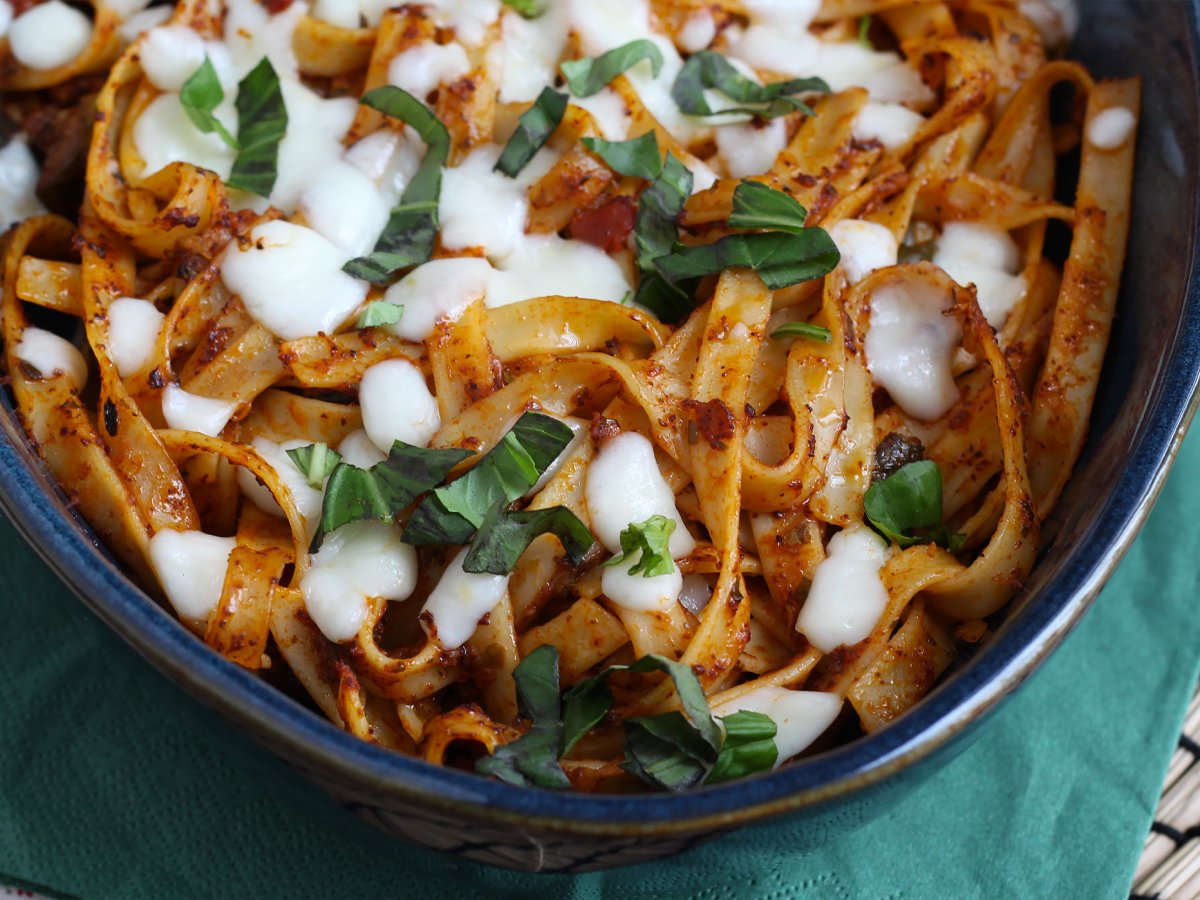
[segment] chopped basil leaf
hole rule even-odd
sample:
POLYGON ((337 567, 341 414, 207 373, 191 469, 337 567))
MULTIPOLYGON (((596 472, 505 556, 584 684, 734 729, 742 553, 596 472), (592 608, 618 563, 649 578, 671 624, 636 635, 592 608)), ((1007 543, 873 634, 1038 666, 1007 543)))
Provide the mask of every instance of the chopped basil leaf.
POLYGON ((668 154, 660 174, 641 195, 635 222, 634 241, 639 266, 645 270, 652 270, 656 260, 670 253, 678 241, 678 219, 691 192, 693 181, 693 174, 673 154, 668 154))
POLYGON ((773 339, 784 339, 790 337, 800 337, 827 343, 831 341, 832 337, 831 330, 804 322, 789 322, 779 327, 769 336, 773 339))
POLYGON ((389 85, 369 91, 360 102, 414 128, 427 146, 423 161, 404 191, 397 206, 392 209, 389 219, 371 254, 351 260, 342 269, 349 274, 378 285, 386 285, 397 271, 429 261, 432 254, 439 223, 438 208, 443 168, 449 156, 450 144, 449 132, 432 111, 419 100, 401 88, 389 85))
POLYGON ((721 272, 729 268, 743 267, 755 270, 770 289, 774 290, 823 276, 836 267, 841 257, 833 241, 823 229, 812 227, 795 234, 774 232, 729 235, 711 244, 680 249, 655 261, 655 266, 667 281, 677 284, 683 280, 721 272))
POLYGON ((558 762, 563 730, 559 692, 560 677, 557 648, 543 644, 527 655, 513 670, 520 713, 532 721, 531 730, 516 740, 497 748, 493 754, 477 761, 476 771, 518 786, 536 786, 554 789, 570 788, 570 783, 558 762))
POLYGON ((830 93, 828 83, 819 78, 794 79, 761 86, 741 73, 722 55, 713 51, 703 50, 692 55, 680 71, 672 88, 672 97, 684 113, 701 116, 729 113, 743 113, 771 119, 798 110, 812 116, 812 110, 806 104, 790 95, 809 92, 830 93), (712 110, 704 94, 707 89, 715 89, 736 102, 744 105, 737 108, 712 110))
POLYGON ((315 443, 305 447, 297 448, 286 451, 288 456, 304 475, 309 484, 316 489, 320 490, 324 484, 325 480, 334 470, 341 460, 340 454, 330 448, 324 443, 315 443))
POLYGON ((583 680, 567 691, 563 697, 563 754, 568 753, 576 744, 583 737, 605 717, 612 708, 613 698, 606 678, 612 671, 624 667, 612 667, 603 671, 597 676, 583 680))
POLYGON ((519 117, 517 128, 507 143, 494 169, 514 179, 550 138, 563 119, 569 100, 567 95, 547 87, 543 89, 532 107, 519 117))
POLYGON ((425 449, 396 441, 387 459, 365 470, 342 461, 334 469, 327 482, 320 518, 310 549, 316 553, 326 535, 348 523, 361 520, 393 521, 397 514, 412 504, 415 499, 441 483, 456 464, 472 455, 471 451, 459 449, 425 449))
POLYGON ((238 118, 238 150, 227 185, 268 198, 277 179, 279 149, 287 130, 288 116, 279 78, 269 59, 265 57, 239 82, 236 103, 238 118))
POLYGON ((565 506, 519 512, 509 511, 503 502, 496 502, 482 522, 463 561, 463 570, 469 573, 509 574, 530 543, 541 534, 554 534, 562 544, 571 563, 578 566, 596 541, 582 521, 565 506))
POLYGON ((215 116, 213 112, 224 99, 224 93, 210 58, 206 55, 203 64, 189 77, 180 90, 179 100, 190 121, 203 133, 216 133, 231 149, 238 150, 238 142, 215 116))
POLYGON ((511 8, 524 18, 528 19, 537 18, 545 12, 545 8, 543 4, 540 0, 502 0, 503 3, 511 8))
POLYGON ((950 533, 943 523, 943 489, 941 473, 936 463, 930 460, 908 463, 896 471, 885 480, 872 483, 864 498, 865 512, 870 525, 885 538, 903 548, 919 544, 938 543, 955 552, 962 547, 963 535, 950 533))
POLYGON ((356 322, 356 328, 361 329, 395 324, 401 320, 404 306, 386 301, 374 301, 369 303, 359 316, 356 322))
POLYGON ((869 36, 870 29, 872 24, 872 15, 866 15, 859 18, 857 38, 859 44, 866 49, 873 50, 874 48, 869 36))
POLYGON ((508 504, 525 494, 558 457, 574 437, 572 430, 560 421, 540 413, 526 412, 498 444, 464 475, 448 485, 437 489, 424 499, 414 512, 404 535, 404 541, 415 546, 433 544, 465 544, 471 539, 489 511, 497 502, 508 504))
POLYGON ((598 57, 563 62, 560 67, 571 91, 575 96, 583 98, 591 96, 602 90, 618 76, 643 60, 649 60, 655 78, 660 72, 664 62, 661 51, 655 43, 647 39, 638 39, 613 49, 598 57))
POLYGON ((778 730, 775 721, 763 713, 747 710, 743 710, 721 718, 725 733, 724 742, 715 764, 705 780, 705 784, 715 784, 747 776, 773 767, 778 757, 778 750, 775 739, 778 730))
POLYGON ((735 188, 731 213, 728 222, 731 227, 742 229, 762 229, 797 234, 803 231, 807 212, 801 204, 788 194, 758 182, 744 181, 735 188))
POLYGON ((652 181, 662 174, 663 164, 655 133, 650 131, 638 137, 621 142, 611 142, 601 138, 589 137, 582 138, 581 142, 587 150, 601 158, 610 168, 621 174, 652 181))
POLYGON ((632 718, 625 721, 626 755, 622 768, 650 785, 672 791, 682 791, 699 784, 715 763, 717 751, 706 743, 683 715, 675 711, 647 717, 632 718))
POLYGON ((663 322, 677 322, 685 317, 693 308, 691 285, 676 285, 669 282, 656 272, 643 272, 634 299, 635 303, 650 311, 663 322))
POLYGON ((604 567, 620 565, 632 558, 636 553, 639 557, 627 571, 632 575, 640 574, 648 578, 675 572, 675 565, 669 550, 669 538, 677 526, 674 520, 661 515, 654 515, 640 523, 632 523, 622 531, 619 538, 622 552, 604 563, 604 567))

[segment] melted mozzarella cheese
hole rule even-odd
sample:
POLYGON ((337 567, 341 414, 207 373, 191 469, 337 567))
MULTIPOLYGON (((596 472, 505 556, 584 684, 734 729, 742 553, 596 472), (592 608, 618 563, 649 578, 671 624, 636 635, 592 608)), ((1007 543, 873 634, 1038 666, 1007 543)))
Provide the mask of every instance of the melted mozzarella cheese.
MULTIPOLYGON (((146 34, 140 46, 139 60, 146 76, 154 86, 163 91, 179 91, 185 83, 203 64, 207 55, 210 59, 224 57, 223 47, 218 44, 209 48, 199 34, 190 28, 180 25, 172 25, 153 29, 146 34)), ((214 60, 213 67, 220 73, 218 61, 214 60)))
POLYGON ((131 43, 144 33, 149 31, 166 23, 173 16, 174 8, 170 6, 155 6, 135 13, 121 23, 117 30, 118 35, 125 43, 131 43))
POLYGON ((625 140, 628 136, 631 118, 627 104, 617 92, 609 87, 586 98, 571 97, 571 103, 588 111, 607 140, 615 141, 625 140))
POLYGON ((59 0, 49 0, 31 7, 14 19, 9 27, 9 46, 13 56, 20 64, 34 70, 50 70, 69 64, 86 49, 92 38, 92 21, 83 13, 59 0))
POLYGON ((781 117, 752 123, 727 125, 716 129, 715 137, 719 155, 730 177, 741 178, 763 174, 771 168, 779 154, 788 145, 787 122, 781 117))
MULTIPOLYGON (((216 133, 203 133, 192 124, 176 93, 163 93, 154 99, 135 121, 133 128, 133 137, 136 150, 144 162, 143 174, 148 176, 175 162, 186 162, 215 172, 223 179, 229 178, 235 154, 216 133)), ((236 133, 236 116, 233 97, 228 92, 223 102, 213 111, 213 115, 232 133, 236 133)))
POLYGON ((87 381, 87 366, 83 356, 75 345, 61 337, 48 331, 32 326, 24 329, 19 342, 13 352, 16 358, 34 368, 45 378, 61 374, 67 377, 77 390, 82 390, 87 381))
POLYGON ((182 620, 204 623, 220 602, 229 556, 237 545, 234 537, 220 537, 197 531, 160 530, 149 541, 150 561, 166 596, 182 620))
POLYGON ((0 233, 24 219, 44 213, 45 209, 36 195, 36 187, 39 177, 38 165, 23 137, 15 137, 0 150, 0 233))
MULTIPOLYGON (((293 33, 307 12, 307 3, 292 3, 277 14, 272 14, 256 0, 226 0, 226 13, 223 31, 225 42, 240 79, 258 64, 264 56, 268 57, 282 81, 295 81, 298 76, 298 65, 293 49, 293 33)), ((289 105, 289 126, 294 119, 289 105)))
POLYGON ((631 575, 628 570, 637 560, 627 559, 616 565, 604 568, 601 580, 601 590, 613 603, 628 610, 640 612, 660 612, 669 610, 677 603, 683 587, 683 577, 677 566, 672 572, 647 578, 640 574, 631 575))
POLYGON ((458 648, 469 639, 483 616, 491 612, 503 598, 508 586, 509 576, 464 572, 462 565, 469 549, 464 548, 447 568, 439 582, 430 594, 422 610, 432 621, 432 634, 440 645, 448 649, 458 648))
POLYGON ((652 445, 647 438, 635 432, 623 432, 606 442, 588 468, 585 491, 593 534, 613 553, 621 552, 620 533, 632 523, 641 523, 656 514, 675 520, 676 526, 669 540, 669 550, 675 560, 692 553, 695 543, 676 507, 674 494, 659 470, 652 445))
POLYGON ((388 82, 405 90, 419 98, 425 98, 440 85, 456 82, 471 71, 471 63, 462 45, 452 42, 445 44, 426 42, 407 49, 394 56, 388 67, 388 82))
POLYGON ((293 211, 305 188, 324 173, 341 158, 343 150, 342 140, 352 124, 358 104, 350 97, 323 98, 296 81, 282 81, 281 86, 288 115, 288 128, 279 149, 277 178, 270 197, 273 204, 288 212, 293 211))
MULTIPOLYGON (((292 440, 278 443, 262 437, 255 437, 250 445, 273 470, 288 489, 299 512, 309 525, 310 532, 321 511, 323 493, 310 485, 305 474, 298 468, 285 451, 307 447, 312 441, 292 440)), ((271 492, 246 468, 238 467, 237 478, 240 489, 259 509, 272 515, 283 516, 283 511, 271 492)))
POLYGON ((849 284, 854 285, 876 270, 896 265, 898 257, 898 242, 890 230, 883 226, 866 220, 849 219, 838 221, 828 231, 841 255, 839 266, 843 271, 849 284))
POLYGON ((871 101, 865 104, 856 117, 852 126, 853 137, 856 141, 865 142, 877 141, 888 149, 895 149, 907 143, 925 123, 925 118, 916 112, 896 103, 884 103, 871 101))
POLYGON ((796 623, 796 630, 804 634, 811 644, 823 652, 829 653, 839 646, 856 644, 870 634, 887 604, 888 594, 878 573, 893 553, 889 543, 865 525, 856 524, 835 535, 827 545, 827 558, 816 567, 809 592, 796 623))
POLYGON ((390 205, 372 180, 358 168, 343 160, 335 160, 325 167, 309 183, 300 196, 297 207, 311 228, 352 257, 364 256, 371 251, 387 223, 390 213, 390 205))
POLYGON ((1045 46, 1051 50, 1059 50, 1066 46, 1073 37, 1078 27, 1079 14, 1075 0, 1022 0, 1018 5, 1018 11, 1032 22, 1041 34, 1045 46))
POLYGON ((251 316, 278 337, 289 340, 321 333, 331 334, 360 306, 367 294, 367 285, 341 271, 350 256, 313 230, 276 219, 256 226, 244 244, 234 241, 225 251, 220 261, 222 278, 229 289, 240 296, 251 316))
POLYGON ((122 379, 138 373, 153 356, 156 341, 159 336, 166 317, 151 302, 136 298, 122 297, 113 301, 108 308, 108 339, 107 350, 122 379))
POLYGON ((705 8, 692 13, 684 22, 677 36, 678 43, 685 52, 694 53, 709 47, 716 36, 717 28, 715 20, 710 9, 705 8))
POLYGON ((403 601, 412 594, 417 578, 417 558, 414 548, 402 542, 399 529, 392 524, 371 521, 346 524, 326 536, 300 586, 307 612, 324 636, 334 642, 348 641, 357 634, 367 616, 369 598, 403 601))
POLYGON ((511 9, 505 9, 502 22, 502 38, 493 48, 489 63, 500 72, 499 100, 503 103, 517 103, 535 100, 545 86, 554 83, 559 60, 563 57, 568 36, 568 23, 563 3, 551 3, 542 14, 532 19, 526 19, 511 9))
POLYGON ((979 305, 989 323, 996 329, 1002 328, 1012 310, 1024 295, 1026 282, 1020 271, 1021 260, 1018 247, 1005 230, 979 223, 953 222, 946 224, 936 243, 932 261, 961 285, 975 284, 979 305))
POLYGON ((421 342, 431 335, 438 321, 444 319, 456 320, 471 303, 486 296, 493 273, 491 265, 484 259, 473 257, 460 257, 433 260, 418 267, 388 289, 385 295, 385 301, 403 306, 404 310, 400 320, 387 329, 406 340, 421 342))
POLYGON ((946 314, 952 298, 918 277, 888 282, 876 288, 871 297, 870 323, 865 345, 869 369, 876 384, 885 388, 893 400, 911 417, 932 421, 944 414, 957 400, 959 393, 952 373, 952 360, 961 339, 961 330, 956 320, 946 314))
POLYGON ((13 8, 9 0, 0 0, 0 38, 7 36, 13 17, 13 8))
POLYGON ((519 249, 499 264, 499 271, 492 275, 486 300, 490 308, 537 297, 558 295, 619 302, 632 289, 620 264, 597 247, 582 241, 565 240, 553 234, 529 236, 520 242, 519 249))
POLYGON ((337 451, 345 462, 358 468, 369 469, 388 457, 372 443, 365 429, 358 429, 345 437, 337 447, 337 451))
POLYGON ((767 715, 775 722, 777 729, 775 739, 778 755, 775 764, 775 769, 808 747, 831 726, 842 709, 842 699, 835 693, 790 690, 773 685, 761 685, 738 697, 713 707, 713 716, 724 717, 739 711, 751 711, 767 715))
POLYGON ((1101 112, 1090 121, 1086 130, 1087 141, 1100 150, 1114 150, 1123 146, 1132 134, 1136 123, 1135 115, 1128 109, 1123 107, 1112 107, 1101 112))
POLYGON ((429 391, 423 374, 411 363, 401 358, 379 363, 367 369, 362 378, 359 393, 364 428, 374 444, 384 453, 389 453, 396 439, 411 445, 424 447, 442 425, 436 400, 429 391))
POLYGON ((220 434, 237 408, 237 404, 187 392, 175 385, 167 385, 162 396, 162 410, 164 418, 170 428, 198 432, 214 437, 220 434))
POLYGON ((425 4, 438 24, 453 29, 457 38, 469 46, 474 46, 483 42, 491 25, 496 23, 500 15, 501 5, 500 0, 426 0, 425 4))

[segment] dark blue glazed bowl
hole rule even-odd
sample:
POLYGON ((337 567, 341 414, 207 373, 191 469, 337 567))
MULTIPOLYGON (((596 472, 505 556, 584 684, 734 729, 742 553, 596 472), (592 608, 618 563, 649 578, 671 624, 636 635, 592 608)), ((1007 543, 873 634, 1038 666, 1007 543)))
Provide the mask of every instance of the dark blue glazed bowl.
POLYGON ((639 862, 675 853, 731 828, 789 813, 808 826, 804 833, 809 847, 879 814, 967 743, 964 739, 1048 656, 1082 617, 1140 528, 1162 484, 1196 406, 1200 353, 1200 286, 1197 282, 1198 0, 1102 0, 1083 4, 1083 21, 1073 52, 1098 76, 1141 73, 1145 79, 1144 122, 1140 133, 1132 237, 1119 311, 1085 454, 1056 514, 1053 535, 1029 583, 994 636, 912 712, 881 732, 763 776, 682 795, 588 796, 515 788, 391 753, 358 741, 206 648, 140 590, 97 543, 91 530, 69 509, 32 450, 6 398, 0 416, 0 504, 32 545, 92 610, 153 664, 199 699, 228 716, 352 810, 405 840, 493 864, 534 871, 582 871, 639 862))

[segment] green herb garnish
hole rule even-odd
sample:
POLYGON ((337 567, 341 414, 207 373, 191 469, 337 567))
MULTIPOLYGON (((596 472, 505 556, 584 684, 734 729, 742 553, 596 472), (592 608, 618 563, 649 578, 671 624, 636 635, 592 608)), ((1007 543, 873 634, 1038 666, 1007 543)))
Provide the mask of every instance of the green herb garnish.
POLYGON ((825 275, 837 266, 840 255, 833 241, 822 228, 804 228, 799 234, 775 232, 729 235, 711 244, 680 249, 655 261, 656 268, 667 281, 673 284, 738 267, 754 269, 770 289, 775 290, 825 275))
POLYGON ((675 565, 669 549, 669 540, 676 527, 674 520, 661 515, 654 515, 640 523, 631 524, 621 532, 619 540, 622 552, 604 563, 604 567, 617 566, 637 556, 627 573, 633 575, 640 574, 648 578, 675 572, 675 565))
POLYGON ((238 150, 227 185, 268 198, 277 180, 279 149, 287 130, 288 116, 279 78, 269 59, 265 57, 239 82, 236 103, 238 118, 238 150))
POLYGON ((663 161, 659 150, 656 135, 652 130, 638 137, 626 141, 612 142, 601 138, 589 137, 582 138, 581 142, 588 151, 598 156, 611 168, 618 173, 651 181, 659 177, 663 170, 663 161))
POLYGON ((859 19, 857 35, 858 43, 867 50, 873 50, 874 48, 869 36, 870 29, 872 24, 872 15, 865 15, 859 19))
POLYGON ((566 507, 558 506, 544 509, 521 511, 511 511, 503 501, 498 501, 488 512, 471 542, 462 565, 464 572, 503 575, 510 573, 521 556, 533 540, 544 534, 553 534, 561 543, 572 565, 579 565, 596 540, 582 521, 566 507))
POLYGON ((551 137, 563 119, 569 100, 568 96, 547 87, 543 89, 533 106, 519 117, 517 128, 508 141, 494 169, 514 179, 551 137))
POLYGON ((618 76, 643 60, 650 60, 653 76, 657 77, 665 61, 658 46, 648 39, 639 39, 613 49, 597 57, 563 62, 560 67, 571 91, 575 96, 583 98, 591 96, 602 90, 618 76))
POLYGON ((902 548, 920 544, 937 543, 955 553, 963 547, 964 535, 950 532, 943 522, 943 484, 938 465, 929 459, 904 465, 884 480, 872 483, 864 498, 865 512, 870 525, 885 538, 902 548))
POLYGON ((796 234, 804 232, 807 210, 789 194, 758 182, 743 181, 735 188, 732 205, 732 211, 727 223, 733 228, 770 230, 796 234))
POLYGON ((799 337, 826 343, 830 342, 832 338, 832 332, 826 328, 804 322, 790 322, 782 325, 769 335, 773 339, 784 339, 790 337, 799 337))
POLYGON ((733 113, 741 113, 772 119, 798 110, 812 116, 812 110, 808 105, 790 95, 813 92, 830 93, 828 83, 819 78, 794 79, 765 85, 759 85, 741 73, 722 55, 713 51, 703 50, 692 55, 681 70, 672 88, 672 97, 684 113, 700 116, 733 113), (714 110, 708 104, 704 92, 713 88, 743 106, 714 110))
POLYGON ((401 320, 404 306, 386 301, 373 301, 366 306, 360 314, 354 326, 358 329, 385 326, 395 324, 401 320))
POLYGON ((286 451, 288 456, 304 475, 309 484, 316 489, 320 490, 324 484, 326 478, 334 471, 341 459, 340 454, 330 448, 324 443, 315 443, 307 446, 286 451))
POLYGON ((545 5, 539 0, 502 0, 503 4, 511 8, 524 18, 529 19, 537 18, 545 12, 545 5))
POLYGON ((189 77, 180 90, 179 99, 187 116, 199 131, 206 133, 216 133, 231 149, 238 150, 238 142, 212 112, 224 101, 224 93, 210 58, 206 55, 203 64, 189 77))

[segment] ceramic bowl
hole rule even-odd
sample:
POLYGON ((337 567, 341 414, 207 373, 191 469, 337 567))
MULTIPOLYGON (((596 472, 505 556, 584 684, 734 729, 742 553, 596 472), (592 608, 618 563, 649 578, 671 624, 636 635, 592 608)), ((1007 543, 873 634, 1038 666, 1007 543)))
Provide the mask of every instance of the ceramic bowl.
POLYGON ((268 685, 211 652, 145 595, 106 553, 47 477, 5 398, 0 419, 0 503, 30 543, 93 611, 166 676, 233 720, 353 811, 402 839, 496 865, 534 871, 583 871, 640 862, 678 852, 722 832, 787 813, 802 824, 803 841, 813 846, 880 813, 966 744, 965 738, 1052 652, 1083 616, 1137 532, 1162 485, 1195 404, 1200 357, 1200 288, 1197 284, 1198 8, 1195 2, 1107 0, 1085 4, 1073 53, 1100 77, 1141 73, 1145 80, 1143 125, 1139 135, 1132 236, 1119 309, 1085 453, 1056 513, 1051 539, 1026 587, 995 634, 915 709, 885 730, 767 775, 680 795, 592 796, 518 789, 461 771, 439 768, 359 742, 268 685))

